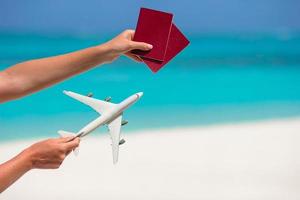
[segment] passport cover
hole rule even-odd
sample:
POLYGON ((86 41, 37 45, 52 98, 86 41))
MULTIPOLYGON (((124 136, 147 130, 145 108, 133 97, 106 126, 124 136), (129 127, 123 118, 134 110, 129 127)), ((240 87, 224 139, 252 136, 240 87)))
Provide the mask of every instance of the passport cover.
POLYGON ((171 30, 165 56, 164 61, 160 61, 152 59, 147 58, 145 57, 141 57, 143 60, 145 64, 147 64, 150 69, 155 73, 165 65, 179 53, 189 44, 189 40, 184 36, 176 26, 175 24, 172 24, 171 30))
POLYGON ((156 60, 163 61, 165 56, 166 51, 170 32, 172 24, 173 14, 154 10, 145 8, 141 8, 134 37, 133 40, 140 42, 145 42, 153 45, 153 48, 149 51, 133 50, 132 53, 137 55, 156 60))

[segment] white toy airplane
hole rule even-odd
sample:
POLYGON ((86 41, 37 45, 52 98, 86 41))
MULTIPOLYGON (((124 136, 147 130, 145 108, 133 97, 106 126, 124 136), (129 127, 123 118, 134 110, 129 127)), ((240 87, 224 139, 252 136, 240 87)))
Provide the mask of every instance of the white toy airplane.
MULTIPOLYGON (((111 98, 109 97, 105 99, 105 101, 100 100, 92 98, 92 94, 90 93, 86 96, 81 95, 73 92, 68 91, 64 91, 64 95, 65 94, 89 106, 101 115, 93 121, 76 133, 69 132, 61 130, 57 132, 63 137, 73 136, 81 138, 87 135, 97 128, 102 125, 107 125, 108 127, 112 142, 113 163, 116 164, 118 160, 119 146, 125 142, 125 140, 120 140, 120 134, 121 126, 127 124, 127 121, 122 121, 122 117, 123 111, 139 100, 143 94, 142 92, 137 93, 127 98, 118 104, 110 103, 111 98)), ((78 148, 74 150, 75 155, 79 154, 78 153, 78 148)))

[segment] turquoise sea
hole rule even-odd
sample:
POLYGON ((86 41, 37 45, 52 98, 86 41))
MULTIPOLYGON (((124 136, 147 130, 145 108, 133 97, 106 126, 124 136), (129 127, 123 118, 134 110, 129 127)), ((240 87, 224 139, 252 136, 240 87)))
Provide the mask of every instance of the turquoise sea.
MULTIPOLYGON (((157 74, 153 74, 145 65, 136 63, 126 58, 122 58, 111 64, 107 64, 45 90, 25 98, 0 105, 0 140, 4 141, 13 139, 55 137, 57 130, 62 129, 75 132, 98 115, 87 107, 64 95, 62 90, 69 90, 83 94, 93 92, 95 98, 103 99, 107 96, 112 96, 114 102, 118 102, 135 92, 143 91, 144 95, 142 99, 125 113, 125 119, 129 120, 129 124, 123 130, 128 131, 142 129, 153 129, 163 127, 170 127, 224 123, 233 123, 244 121, 278 118, 300 117, 300 34, 281 35, 261 34, 205 34, 203 35, 188 35, 191 42, 190 46, 157 74)), ((68 52, 100 43, 113 36, 83 36, 77 37, 52 35, 14 34, 0 33, 0 70, 25 60, 50 56, 68 52)), ((106 130, 102 129, 98 131, 105 134, 106 130)))

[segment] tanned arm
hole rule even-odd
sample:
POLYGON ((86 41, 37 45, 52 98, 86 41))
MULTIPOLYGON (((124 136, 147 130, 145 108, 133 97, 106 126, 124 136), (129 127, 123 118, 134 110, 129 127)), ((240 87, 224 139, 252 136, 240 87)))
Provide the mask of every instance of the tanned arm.
POLYGON ((102 64, 111 62, 123 54, 137 61, 142 61, 139 57, 130 53, 131 50, 136 49, 144 50, 146 51, 151 49, 152 45, 140 42, 131 41, 134 35, 134 30, 127 30, 122 33, 110 41, 101 45, 92 47, 74 52, 62 55, 34 60, 29 61, 17 64, 1 72, 0 73, 0 103, 3 102, 19 98, 26 95, 40 90, 62 81, 70 77, 88 70, 94 67, 102 64))
POLYGON ((55 169, 59 168, 66 156, 74 149, 79 146, 79 137, 71 141, 72 137, 66 138, 50 139, 43 141, 39 142, 31 146, 10 160, 0 165, 0 193, 2 192, 27 172, 32 169, 55 169))

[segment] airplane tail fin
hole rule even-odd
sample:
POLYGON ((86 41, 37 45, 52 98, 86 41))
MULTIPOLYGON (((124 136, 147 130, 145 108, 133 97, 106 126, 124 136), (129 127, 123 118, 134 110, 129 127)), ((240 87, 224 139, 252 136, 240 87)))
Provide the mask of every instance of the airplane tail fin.
MULTIPOLYGON (((76 133, 66 131, 60 130, 59 129, 58 133, 61 137, 65 137, 76 136, 76 133)), ((74 149, 73 152, 75 156, 78 156, 79 152, 79 147, 78 147, 74 149)))

